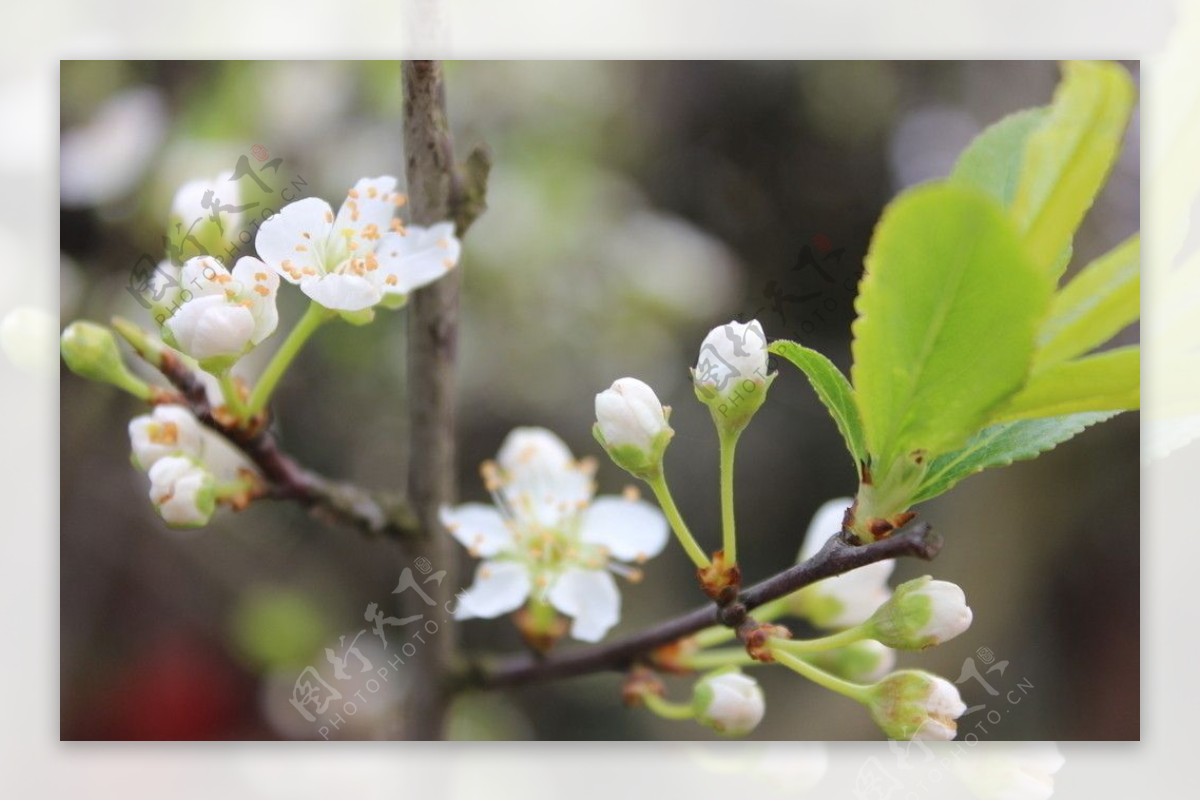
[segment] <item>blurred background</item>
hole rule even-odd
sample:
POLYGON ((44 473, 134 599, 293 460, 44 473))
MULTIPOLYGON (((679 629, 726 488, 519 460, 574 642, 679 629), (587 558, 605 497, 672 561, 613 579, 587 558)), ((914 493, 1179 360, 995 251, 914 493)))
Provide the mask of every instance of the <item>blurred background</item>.
MULTIPOLYGON (((542 425, 557 431, 579 455, 601 455, 590 434, 593 395, 622 375, 640 376, 675 410, 667 475, 698 539, 715 547, 718 530, 716 439, 707 411, 694 400, 687 372, 705 332, 724 321, 758 316, 770 337, 798 338, 848 369, 853 296, 871 231, 886 201, 906 186, 944 175, 976 132, 1008 112, 1047 102, 1058 79, 1054 62, 822 62, 802 63, 472 62, 447 64, 448 107, 459 151, 486 141, 495 160, 487 211, 467 237, 460 384, 461 498, 485 500, 477 469, 515 425, 542 425)), ((320 736, 288 702, 298 673, 360 630, 367 603, 389 604, 404 560, 395 545, 322 525, 291 505, 263 502, 188 535, 165 529, 146 499, 147 479, 129 465, 126 422, 142 410, 129 396, 78 379, 63 369, 61 402, 61 736, 65 739, 288 739, 320 736)), ((928 572, 963 585, 976 615, 972 629, 949 644, 899 661, 958 679, 969 659, 988 680, 960 683, 980 739, 1137 739, 1139 735, 1139 550, 1138 415, 1124 414, 1037 460, 976 476, 920 510, 948 540, 935 565, 900 564, 895 582, 928 572)), ((161 259, 171 197, 181 183, 231 170, 248 153, 280 160, 271 185, 338 203, 359 176, 403 173, 399 65, 389 62, 63 62, 61 168, 62 320, 123 316, 152 325, 128 286, 142 256, 161 259)), ((308 346, 276 396, 277 428, 285 447, 311 468, 377 488, 398 486, 404 437, 404 313, 383 313, 371 327, 329 326, 308 346)), ((812 511, 830 497, 853 494, 856 479, 835 427, 798 372, 786 368, 739 449, 738 494, 743 572, 751 582, 793 562, 812 511)), ((709 739, 695 724, 666 722, 619 705, 617 676, 602 675, 505 693, 462 697, 450 733, 464 739, 709 739)), ((758 739, 879 739, 864 710, 783 670, 758 670, 769 704, 758 739)), ((1073 270, 1138 230, 1139 140, 1136 115, 1120 163, 1077 239, 1073 270)), ((674 546, 647 565, 645 582, 625 585, 618 636, 697 605, 689 562, 674 546)), ((402 675, 364 701, 334 735, 350 739, 392 737, 405 686, 402 675)), ((522 648, 507 620, 465 623, 468 647, 500 653, 522 648)), ((627 477, 601 459, 600 492, 619 492, 627 477)), ((300 315, 300 292, 280 292, 282 326, 300 315)), ((240 367, 251 378, 270 354, 255 354, 240 367)), ((1136 342, 1136 326, 1118 340, 1136 342)))

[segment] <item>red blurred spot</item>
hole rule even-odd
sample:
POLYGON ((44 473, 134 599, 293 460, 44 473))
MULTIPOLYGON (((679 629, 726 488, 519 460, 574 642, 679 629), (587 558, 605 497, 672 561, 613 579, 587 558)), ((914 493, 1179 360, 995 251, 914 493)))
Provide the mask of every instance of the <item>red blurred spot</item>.
POLYGON ((819 233, 812 236, 811 241, 812 246, 823 254, 827 253, 832 247, 832 242, 826 235, 819 233))
POLYGON ((84 724, 83 739, 150 740, 208 740, 235 737, 255 714, 253 679, 243 673, 216 647, 198 638, 172 635, 150 643, 133 657, 124 670, 112 679, 110 685, 92 700, 89 725, 84 724))
POLYGON ((268 149, 263 144, 255 144, 252 148, 251 153, 260 162, 266 161, 269 155, 268 149))

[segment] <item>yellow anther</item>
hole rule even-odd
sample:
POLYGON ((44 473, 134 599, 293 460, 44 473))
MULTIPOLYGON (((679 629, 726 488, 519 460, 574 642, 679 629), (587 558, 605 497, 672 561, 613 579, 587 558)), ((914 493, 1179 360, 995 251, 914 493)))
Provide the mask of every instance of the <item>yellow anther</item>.
POLYGON ((266 286, 259 284, 254 287, 254 291, 264 297, 270 295, 270 290, 266 286))
POLYGON ((164 422, 150 428, 150 440, 157 444, 172 445, 178 443, 178 436, 179 432, 176 424, 172 422, 164 422))

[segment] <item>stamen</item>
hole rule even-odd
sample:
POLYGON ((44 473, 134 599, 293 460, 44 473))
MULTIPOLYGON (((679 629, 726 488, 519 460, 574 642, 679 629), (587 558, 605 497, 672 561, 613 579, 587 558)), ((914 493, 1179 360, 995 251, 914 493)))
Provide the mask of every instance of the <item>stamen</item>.
POLYGON ((266 286, 259 284, 254 287, 254 291, 264 297, 270 295, 270 290, 266 286))
POLYGON ((616 575, 623 577, 631 583, 638 583, 643 579, 644 575, 643 571, 617 562, 611 562, 606 565, 608 570, 616 575))
POLYGON ((622 495, 623 499, 630 502, 635 502, 641 499, 640 489, 634 485, 627 485, 623 488, 622 495))
POLYGON ((360 194, 358 190, 352 187, 348 192, 348 197, 353 198, 358 198, 360 194))

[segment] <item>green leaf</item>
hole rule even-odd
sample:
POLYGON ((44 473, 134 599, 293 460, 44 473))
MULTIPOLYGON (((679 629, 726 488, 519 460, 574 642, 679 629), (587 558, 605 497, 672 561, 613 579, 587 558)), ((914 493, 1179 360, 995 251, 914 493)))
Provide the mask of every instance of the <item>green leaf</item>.
POLYGON ((1134 102, 1134 88, 1128 73, 1119 65, 1107 62, 1067 62, 1063 68, 1064 77, 1057 90, 1048 116, 1028 138, 1012 211, 1035 263, 1052 272, 1057 269, 1061 256, 1097 195, 1118 155, 1121 142, 1134 102))
POLYGON ((960 156, 950 177, 951 182, 972 186, 986 192, 1006 208, 1010 207, 1016 194, 1026 143, 1031 135, 1047 118, 1050 109, 1044 107, 1024 110, 1010 115, 993 124, 978 135, 960 156))
POLYGON ((868 458, 859 411, 854 399, 853 390, 848 381, 838 368, 821 353, 788 340, 779 340, 769 345, 769 351, 786 359, 803 372, 819 398, 826 407, 837 425, 855 462, 856 473, 868 458))
POLYGON ((1118 411, 1138 408, 1140 400, 1140 349, 1137 345, 1115 349, 1049 367, 1031 377, 1027 385, 995 414, 993 421, 998 422, 1052 416, 1089 411, 1118 411))
POLYGON ((923 448, 929 458, 959 447, 986 423, 990 412, 1023 386, 1032 358, 1037 328, 1048 308, 1054 286, 1050 277, 1031 263, 1009 218, 995 201, 974 189, 945 182, 926 185, 904 193, 885 210, 866 259, 867 270, 856 305, 853 381, 868 449, 877 468, 886 471, 898 456, 923 448))
POLYGON ((963 479, 990 467, 1005 466, 1020 460, 1032 459, 1073 437, 1088 427, 1113 417, 1118 412, 1093 412, 999 424, 986 428, 971 438, 963 448, 943 455, 932 461, 912 503, 918 503, 943 494, 963 479))
POLYGON ((1050 316, 1042 328, 1034 364, 1035 371, 1083 354, 1102 344, 1139 317, 1140 285, 1140 238, 1136 235, 1088 265, 1056 295, 1051 305, 1050 316))

